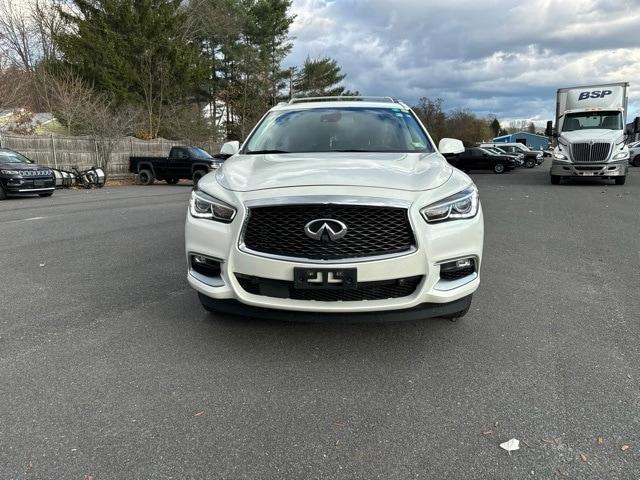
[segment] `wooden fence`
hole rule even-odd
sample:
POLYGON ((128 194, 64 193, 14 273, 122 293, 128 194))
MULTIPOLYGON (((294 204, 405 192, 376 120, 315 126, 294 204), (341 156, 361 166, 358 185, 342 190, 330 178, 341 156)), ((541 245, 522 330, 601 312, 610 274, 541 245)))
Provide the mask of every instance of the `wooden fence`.
MULTIPOLYGON (((10 134, 0 134, 0 148, 10 148, 23 154, 38 164, 50 166, 56 168, 68 169, 74 166, 81 168, 93 166, 102 166, 102 160, 99 154, 100 140, 89 137, 33 136, 26 136, 10 134)), ((218 152, 219 145, 213 141, 192 143, 187 141, 176 141, 163 139, 143 140, 131 137, 124 137, 117 142, 108 162, 107 170, 108 174, 119 174, 128 172, 129 155, 150 156, 167 156, 171 146, 190 144, 198 146, 213 154, 218 152)))

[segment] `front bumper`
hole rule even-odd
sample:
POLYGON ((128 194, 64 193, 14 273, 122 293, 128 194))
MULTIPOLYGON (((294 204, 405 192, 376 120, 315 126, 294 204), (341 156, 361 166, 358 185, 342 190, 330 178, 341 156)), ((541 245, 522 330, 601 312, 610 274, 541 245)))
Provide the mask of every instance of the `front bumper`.
POLYGON ((22 178, 20 177, 5 177, 1 179, 1 181, 6 193, 10 195, 27 195, 53 192, 55 189, 55 179, 52 175, 51 177, 22 178))
MULTIPOLYGON (((219 278, 206 278, 189 268, 188 281, 191 286, 206 298, 236 302, 255 308, 332 314, 347 313, 385 312, 416 309, 421 311, 421 319, 430 316, 424 309, 429 309, 441 316, 447 311, 423 306, 437 304, 445 308, 443 304, 451 304, 449 308, 458 308, 462 304, 456 302, 471 295, 479 286, 484 230, 482 208, 473 219, 451 221, 440 224, 427 224, 421 216, 418 208, 411 207, 409 214, 417 245, 416 250, 405 255, 387 258, 327 263, 277 259, 258 255, 241 250, 238 245, 244 212, 240 212, 237 218, 230 224, 194 218, 187 214, 185 230, 186 254, 201 254, 221 261, 221 270, 219 278), (242 287, 236 274, 289 282, 293 280, 294 268, 323 268, 328 267, 343 269, 356 268, 358 283, 372 282, 421 276, 421 280, 414 292, 404 297, 379 300, 339 301, 296 300, 289 298, 280 298, 250 293, 242 287), (440 263, 464 257, 475 257, 477 272, 458 280, 441 280, 440 275, 440 263)), ((228 304, 217 302, 216 306, 228 304)))
POLYGON ((349 322, 404 321, 414 321, 443 316, 452 315, 462 311, 469 307, 472 299, 472 295, 447 303, 424 303, 414 307, 400 310, 362 312, 358 313, 345 313, 307 312, 302 316, 296 311, 279 310, 268 308, 253 307, 232 299, 224 300, 215 300, 199 292, 200 301, 209 311, 218 313, 270 320, 287 321, 328 322, 349 320, 349 322))
POLYGON ((554 160, 550 172, 551 176, 574 177, 613 177, 626 176, 628 169, 628 161, 624 160, 619 162, 615 162, 592 164, 577 164, 562 162, 554 160))

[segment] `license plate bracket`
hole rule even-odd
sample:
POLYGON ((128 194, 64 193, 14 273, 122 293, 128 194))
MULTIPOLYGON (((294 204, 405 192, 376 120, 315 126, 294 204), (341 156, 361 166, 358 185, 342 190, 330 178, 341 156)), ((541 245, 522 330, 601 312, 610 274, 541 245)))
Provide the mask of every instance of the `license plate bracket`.
POLYGON ((34 180, 34 187, 44 187, 45 185, 45 181, 43 180, 34 180))
POLYGON ((341 290, 357 288, 357 268, 312 268, 294 267, 294 288, 299 289, 337 289, 341 290))

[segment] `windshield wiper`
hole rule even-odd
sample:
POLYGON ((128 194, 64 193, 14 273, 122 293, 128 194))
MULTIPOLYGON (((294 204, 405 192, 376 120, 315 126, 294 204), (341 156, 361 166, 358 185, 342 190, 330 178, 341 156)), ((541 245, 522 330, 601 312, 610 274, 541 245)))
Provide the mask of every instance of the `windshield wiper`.
POLYGON ((372 153, 376 152, 372 150, 358 149, 338 149, 334 150, 329 150, 329 152, 366 152, 372 153))
POLYGON ((268 154, 287 153, 292 153, 292 152, 274 149, 266 149, 268 150, 263 150, 247 151, 246 154, 268 154))

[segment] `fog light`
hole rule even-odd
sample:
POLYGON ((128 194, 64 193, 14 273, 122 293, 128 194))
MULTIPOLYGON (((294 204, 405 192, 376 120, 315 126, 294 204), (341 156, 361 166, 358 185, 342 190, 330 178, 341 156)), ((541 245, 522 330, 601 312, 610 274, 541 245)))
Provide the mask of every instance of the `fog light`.
POLYGON ((209 277, 219 277, 221 274, 221 261, 219 260, 203 256, 204 255, 192 254, 190 263, 192 270, 202 275, 209 277))
POLYGON ((440 264, 440 278, 444 280, 456 280, 473 274, 476 270, 476 262, 474 258, 469 257, 440 264))
POLYGON ((471 267, 473 264, 473 260, 469 258, 465 259, 457 260, 456 263, 456 267, 460 268, 464 268, 471 267))

